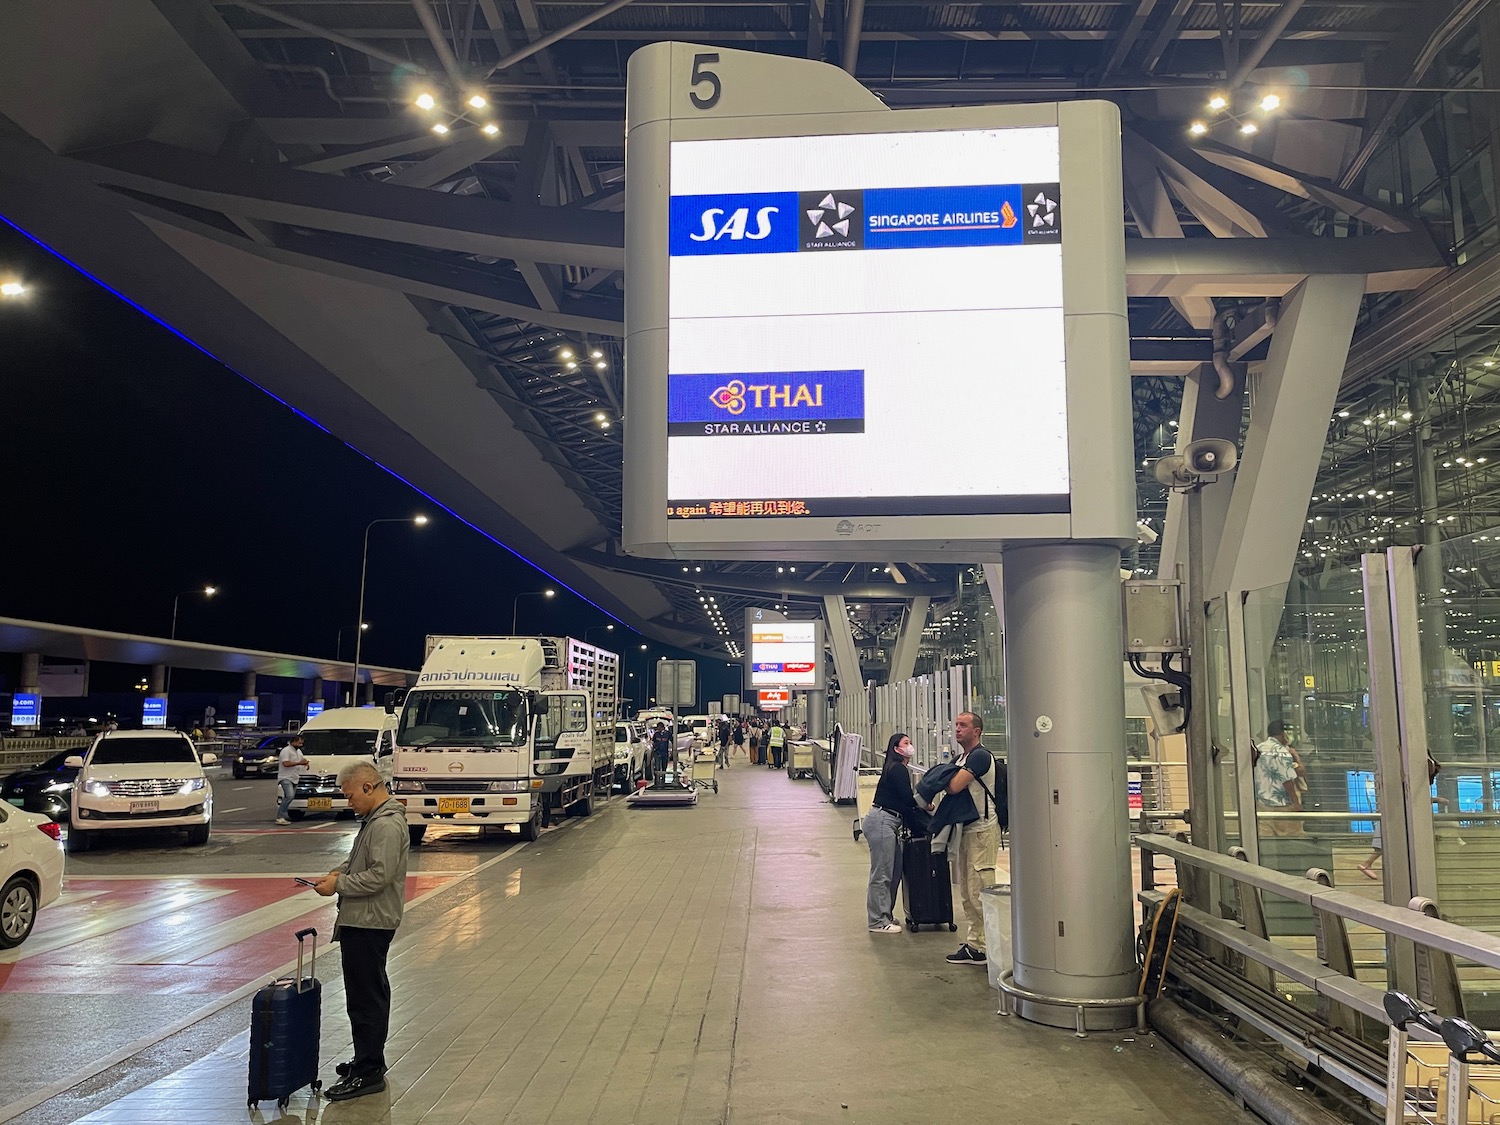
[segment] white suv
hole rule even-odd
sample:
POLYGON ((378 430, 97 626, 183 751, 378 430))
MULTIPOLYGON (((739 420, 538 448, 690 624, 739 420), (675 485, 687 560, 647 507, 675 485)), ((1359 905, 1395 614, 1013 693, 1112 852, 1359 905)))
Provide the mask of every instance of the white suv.
POLYGON ((70 852, 84 852, 107 832, 138 829, 185 829, 188 844, 204 845, 209 839, 212 807, 212 788, 202 768, 217 761, 214 754, 204 754, 201 759, 190 738, 173 731, 109 731, 97 737, 85 757, 69 757, 66 764, 80 768, 73 791, 67 847, 70 852))

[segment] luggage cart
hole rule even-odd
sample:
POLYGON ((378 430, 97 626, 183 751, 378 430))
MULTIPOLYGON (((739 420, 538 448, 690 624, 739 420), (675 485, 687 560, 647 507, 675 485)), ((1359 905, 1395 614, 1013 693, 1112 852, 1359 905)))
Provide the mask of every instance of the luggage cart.
POLYGON ((862 767, 857 770, 856 804, 857 816, 853 823, 853 836, 856 843, 860 840, 862 833, 862 821, 873 806, 874 795, 882 772, 879 768, 862 767))
POLYGON ((715 748, 695 748, 692 754, 692 760, 686 780, 690 787, 708 789, 718 792, 717 769, 717 753, 715 748))
POLYGON ((1383 1003, 1392 1025, 1389 1041, 1385 1125, 1477 1125, 1500 1121, 1500 1050, 1485 1033, 1462 1019, 1439 1019, 1402 993, 1387 993, 1383 1003), (1414 1026, 1427 1035, 1439 1035, 1441 1042, 1413 1039, 1410 1030, 1414 1026), (1471 1055, 1488 1061, 1471 1062, 1471 1055))

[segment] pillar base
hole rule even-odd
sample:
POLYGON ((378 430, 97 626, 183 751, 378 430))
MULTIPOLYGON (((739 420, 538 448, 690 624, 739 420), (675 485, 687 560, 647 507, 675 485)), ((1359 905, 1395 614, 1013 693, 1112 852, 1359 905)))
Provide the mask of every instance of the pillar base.
POLYGON ((1118 997, 1094 998, 1048 996, 1018 987, 1011 971, 1001 976, 999 1015, 1006 1016, 1014 1014, 1028 1021, 1046 1026, 1071 1029, 1082 1039, 1090 1031, 1121 1030, 1134 1025, 1140 1030, 1145 1031, 1145 998, 1139 995, 1118 997))

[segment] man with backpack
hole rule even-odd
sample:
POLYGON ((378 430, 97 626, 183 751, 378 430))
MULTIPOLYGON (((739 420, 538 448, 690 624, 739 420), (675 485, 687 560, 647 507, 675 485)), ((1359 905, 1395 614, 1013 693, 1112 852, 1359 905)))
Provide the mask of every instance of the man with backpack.
POLYGON ((945 959, 950 963, 986 967, 987 959, 980 890, 988 882, 993 882, 999 847, 999 832, 1002 821, 1008 823, 1006 768, 982 745, 983 721, 977 714, 965 711, 956 716, 953 733, 961 752, 953 764, 958 767, 947 783, 946 792, 952 796, 967 791, 979 818, 962 826, 957 854, 949 857, 953 863, 952 873, 967 926, 962 945, 945 959))

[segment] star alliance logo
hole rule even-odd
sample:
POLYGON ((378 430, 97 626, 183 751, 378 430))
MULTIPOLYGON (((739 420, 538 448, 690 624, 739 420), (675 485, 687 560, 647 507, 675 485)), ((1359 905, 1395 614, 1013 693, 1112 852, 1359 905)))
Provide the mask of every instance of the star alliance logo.
POLYGON ((1050 227, 1056 224, 1057 201, 1047 198, 1044 192, 1038 192, 1034 199, 1026 206, 1031 219, 1032 228, 1050 227))
POLYGON ((1022 239, 1023 244, 1049 243, 1056 244, 1060 242, 1062 231, 1062 213, 1058 183, 1022 184, 1021 197, 1024 208, 1022 239))
POLYGON ((864 245, 864 208, 863 191, 800 192, 800 249, 813 251, 853 249, 862 249, 864 245))

